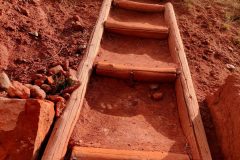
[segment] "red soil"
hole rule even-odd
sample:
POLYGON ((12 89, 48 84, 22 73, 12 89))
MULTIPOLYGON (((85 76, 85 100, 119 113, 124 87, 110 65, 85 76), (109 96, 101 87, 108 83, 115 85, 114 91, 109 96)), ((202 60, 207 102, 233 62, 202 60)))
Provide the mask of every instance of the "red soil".
MULTIPOLYGON (((0 12, 1 10, 0 19, 0 39, 1 45, 4 45, 8 51, 8 55, 3 57, 9 61, 7 72, 11 77, 11 78, 23 82, 29 82, 29 75, 39 70, 43 70, 53 63, 64 61, 66 59, 70 61, 70 67, 77 68, 78 65, 82 58, 81 50, 85 51, 81 47, 88 42, 92 30, 98 16, 102 0, 61 0, 57 1, 47 0, 39 0, 19 1, 15 0, 5 1, 1 0, 0 3, 0 12), (79 22, 81 22, 84 29, 82 31, 71 25, 78 19, 75 15, 79 16, 79 22), (35 37, 29 33, 32 32, 38 32, 39 36, 35 37)), ((3 69, 2 64, 1 62, 0 69, 3 69)), ((2 55, 0 55, 0 56, 2 60, 2 55)))
MULTIPOLYGON (((1 45, 0 56, 1 60, 0 69, 7 68, 7 72, 11 77, 11 79, 19 80, 26 83, 30 80, 29 75, 39 70, 43 70, 53 63, 67 59, 70 61, 70 67, 76 68, 82 58, 79 48, 88 41, 90 35, 98 15, 102 0, 65 0, 60 1, 42 0, 36 0, 22 1, 12 0, 8 1, 0 0, 0 41, 1 45), (84 28, 84 32, 76 31, 70 26, 73 20, 73 15, 78 15, 83 22, 84 28), (37 39, 28 33, 38 31, 39 35, 37 39)), ((226 64, 232 64, 238 68, 240 64, 239 57, 239 52, 240 46, 235 43, 234 38, 237 36, 240 29, 239 24, 231 23, 232 27, 228 30, 224 30, 222 26, 225 21, 225 13, 226 7, 209 0, 203 0, 197 1, 196 5, 189 8, 180 0, 170 0, 174 5, 188 60, 201 110, 202 117, 212 154, 214 159, 221 159, 221 154, 219 151, 213 124, 205 101, 205 96, 215 90, 222 84, 224 80, 231 72, 226 68, 226 64)), ((159 3, 159 0, 140 0, 146 2, 152 2, 159 3)))
POLYGON ((163 41, 152 39, 148 39, 131 37, 119 35, 117 34, 105 33, 102 40, 101 45, 98 56, 97 55, 96 61, 118 64, 129 66, 140 67, 144 67, 155 68, 164 67, 168 68, 173 67, 177 67, 175 63, 173 61, 170 55, 169 49, 168 48, 168 44, 167 40, 161 40, 163 41))
POLYGON ((183 134, 178 115, 174 86, 173 84, 161 84, 158 90, 159 91, 163 92, 163 99, 159 101, 151 99, 151 91, 148 83, 136 83, 132 86, 126 81, 96 76, 93 76, 90 81, 86 95, 86 101, 77 124, 75 127, 73 134, 71 138, 70 145, 76 145, 101 148, 118 149, 123 149, 153 151, 162 151, 178 153, 187 153, 186 140, 183 134))

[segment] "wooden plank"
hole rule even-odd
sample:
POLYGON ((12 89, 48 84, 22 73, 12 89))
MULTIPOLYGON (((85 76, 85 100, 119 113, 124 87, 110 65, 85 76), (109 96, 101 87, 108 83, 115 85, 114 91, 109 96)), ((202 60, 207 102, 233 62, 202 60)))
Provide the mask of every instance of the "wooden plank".
POLYGON ((90 43, 87 49, 87 52, 84 58, 81 62, 78 68, 78 72, 77 77, 82 83, 80 87, 72 94, 70 99, 64 112, 60 118, 56 122, 50 138, 42 158, 44 160, 57 160, 62 159, 65 155, 70 137, 77 121, 79 116, 86 90, 88 81, 91 74, 93 63, 98 51, 101 39, 104 29, 103 23, 107 18, 111 5, 112 0, 104 0, 100 13, 100 16, 95 27, 93 34, 91 38, 90 43))
POLYGON ((118 64, 114 64, 103 62, 98 62, 96 65, 96 73, 100 75, 104 75, 106 76, 119 78, 124 79, 129 79, 141 81, 162 81, 167 82, 171 81, 171 82, 175 81, 177 74, 177 68, 174 67, 170 68, 155 68, 127 66, 118 64))
POLYGON ((178 109, 180 121, 184 134, 185 135, 188 142, 189 146, 191 149, 191 153, 188 154, 195 160, 200 160, 201 158, 200 154, 194 133, 192 123, 189 116, 187 106, 185 100, 183 88, 181 82, 180 77, 178 77, 175 84, 176 93, 178 109))
POLYGON ((190 160, 187 154, 180 154, 168 152, 158 152, 142 151, 124 150, 108 149, 94 148, 86 147, 82 147, 74 146, 73 149, 71 157, 72 160, 74 159, 89 160, 144 160, 148 159, 155 160, 190 160))
POLYGON ((125 35, 129 35, 138 37, 149 38, 164 39, 168 37, 168 27, 164 26, 157 26, 141 23, 128 22, 124 22, 116 20, 109 18, 105 23, 105 28, 110 31, 113 32, 125 35))
POLYGON ((121 8, 135 11, 148 12, 163 12, 165 7, 164 5, 155 4, 151 4, 145 3, 137 2, 126 0, 114 0, 113 3, 114 6, 121 8))
MULTIPOLYGON (((190 72, 186 56, 184 49, 183 44, 178 27, 173 7, 171 3, 167 3, 165 7, 165 19, 168 24, 170 28, 169 35, 169 44, 170 52, 175 61, 178 62, 181 70, 182 71, 179 78, 180 78, 180 83, 182 87, 182 91, 184 96, 184 100, 186 105, 190 124, 192 125, 192 131, 191 135, 194 135, 194 137, 190 136, 187 135, 188 141, 196 141, 197 146, 202 160, 212 160, 211 155, 206 137, 200 113, 198 102, 196 97, 190 72)), ((193 159, 199 159, 199 155, 193 155, 193 159)), ((181 117, 183 122, 186 117, 185 115, 185 117, 181 117)), ((178 81, 175 85, 179 87, 178 81)), ((196 147, 191 145, 192 149, 196 147)), ((198 153, 195 151, 193 151, 193 153, 198 153)), ((179 116, 184 115, 183 113, 179 116)), ((184 133, 188 132, 190 131, 184 131, 186 132, 184 133)), ((180 91, 177 88, 178 92, 180 91)), ((183 129, 185 128, 184 126, 183 129)))

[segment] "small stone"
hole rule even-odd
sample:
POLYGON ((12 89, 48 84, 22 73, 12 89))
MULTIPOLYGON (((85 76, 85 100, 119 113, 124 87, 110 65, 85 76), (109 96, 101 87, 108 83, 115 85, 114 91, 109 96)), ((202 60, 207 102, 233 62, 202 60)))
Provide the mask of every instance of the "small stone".
POLYGON ((233 51, 233 48, 229 46, 228 49, 231 51, 233 51))
POLYGON ((20 13, 26 16, 29 16, 29 14, 28 10, 22 7, 16 7, 16 10, 20 13))
POLYGON ((103 103, 101 103, 100 106, 101 108, 106 109, 106 105, 103 103))
POLYGON ((71 95, 69 93, 65 93, 64 95, 63 93, 63 97, 67 100, 69 99, 71 95))
POLYGON ((0 97, 7 97, 7 92, 5 91, 1 92, 0 93, 0 97))
POLYGON ((46 98, 46 94, 44 90, 42 90, 39 86, 35 85, 27 84, 25 86, 29 88, 30 90, 30 94, 32 98, 41 99, 45 99, 46 98))
POLYGON ((36 31, 32 32, 29 32, 29 34, 35 37, 38 37, 39 35, 40 34, 36 31))
POLYGON ((63 67, 65 71, 68 71, 69 69, 69 60, 65 60, 63 64, 63 67))
POLYGON ((111 104, 107 104, 107 109, 111 110, 112 109, 112 105, 111 104))
POLYGON ((77 71, 73 69, 69 69, 68 74, 67 72, 67 77, 74 81, 75 81, 79 80, 77 78, 77 71))
POLYGON ((17 97, 22 99, 26 99, 30 98, 30 90, 29 88, 25 86, 21 83, 17 81, 13 81, 11 86, 9 87, 7 91, 10 98, 11 97, 17 97))
POLYGON ((29 16, 29 13, 27 9, 23 8, 21 8, 21 13, 26 16, 29 16))
POLYGON ((72 27, 73 30, 78 31, 83 31, 84 30, 84 26, 82 22, 80 21, 75 21, 77 22, 73 22, 72 27))
POLYGON ((60 101, 65 102, 65 99, 62 97, 58 95, 48 95, 47 98, 52 101, 55 102, 59 102, 60 101))
POLYGON ((157 100, 161 100, 163 97, 163 93, 161 92, 156 92, 152 94, 152 99, 157 100))
POLYGON ((12 84, 8 76, 5 72, 1 72, 0 75, 0 88, 6 90, 12 85, 12 84))
POLYGON ((231 71, 234 71, 236 68, 234 65, 230 64, 226 64, 227 69, 231 71))
POLYGON ((38 86, 42 86, 40 85, 44 84, 45 80, 39 79, 38 79, 34 81, 34 84, 38 86))
POLYGON ((80 86, 82 84, 78 81, 74 81, 74 84, 66 88, 61 92, 62 94, 69 93, 70 94, 80 86))
POLYGON ((48 76, 50 77, 47 77, 47 83, 51 85, 54 83, 54 80, 52 76, 48 76))
POLYGON ((56 104, 56 117, 60 117, 60 116, 64 110, 66 106, 66 105, 65 101, 58 101, 56 104))
POLYGON ((50 85, 46 84, 42 84, 41 87, 45 92, 48 92, 52 90, 50 89, 52 89, 50 85))
POLYGON ((58 65, 49 69, 49 74, 56 74, 64 71, 61 65, 58 65))
POLYGON ((72 17, 74 21, 82 21, 82 19, 77 15, 75 15, 72 17))
POLYGON ((152 84, 148 87, 152 90, 156 90, 159 89, 159 84, 152 84))
POLYGON ((31 80, 35 80, 40 79, 44 77, 44 75, 40 74, 33 74, 31 78, 33 79, 31 80))

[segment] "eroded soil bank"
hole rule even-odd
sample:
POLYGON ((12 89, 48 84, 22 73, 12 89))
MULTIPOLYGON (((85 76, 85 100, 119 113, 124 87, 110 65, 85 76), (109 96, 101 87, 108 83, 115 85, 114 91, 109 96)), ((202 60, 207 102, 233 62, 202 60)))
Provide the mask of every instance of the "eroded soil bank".
POLYGON ((82 1, 74 0, 30 0, 25 1, 9 0, 11 1, 1 0, 0 3, 0 40, 1 48, 4 48, 4 52, 0 51, 1 62, 0 69, 6 69, 7 74, 13 79, 25 83, 30 81, 30 74, 38 72, 44 72, 48 66, 58 63, 67 59, 70 61, 70 67, 76 69, 81 60, 86 48, 86 46, 99 13, 102 0, 80 0, 82 1))

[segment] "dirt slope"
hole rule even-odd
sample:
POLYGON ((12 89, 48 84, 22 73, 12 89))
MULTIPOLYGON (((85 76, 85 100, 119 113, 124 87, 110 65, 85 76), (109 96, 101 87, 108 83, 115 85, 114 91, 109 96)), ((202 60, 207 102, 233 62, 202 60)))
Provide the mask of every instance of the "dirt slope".
POLYGON ((206 95, 218 89, 219 86, 224 83, 225 78, 232 73, 227 67, 228 63, 232 65, 236 68, 234 72, 239 72, 240 63, 239 52, 240 47, 239 43, 240 35, 239 31, 240 29, 240 25, 239 20, 229 19, 228 14, 233 14, 232 11, 239 11, 238 8, 234 8, 226 1, 217 0, 223 3, 217 3, 217 1, 199 0, 189 0, 178 0, 176 1, 172 1, 177 15, 179 26, 185 47, 185 49, 195 88, 199 102, 202 116, 213 159, 219 160, 223 158, 216 139, 215 129, 207 106, 205 101, 206 95))
POLYGON ((13 0, 8 1, 4 0, 0 0, 0 40, 1 48, 5 47, 7 51, 3 53, 0 50, 1 64, 0 69, 7 68, 7 73, 12 76, 10 78, 24 82, 29 82, 29 75, 39 70, 43 70, 54 62, 59 62, 68 59, 71 67, 76 68, 82 58, 85 48, 96 20, 98 16, 102 0, 54 0, 25 0, 21 1, 13 0), (8 68, 6 64, 8 61, 8 68))

